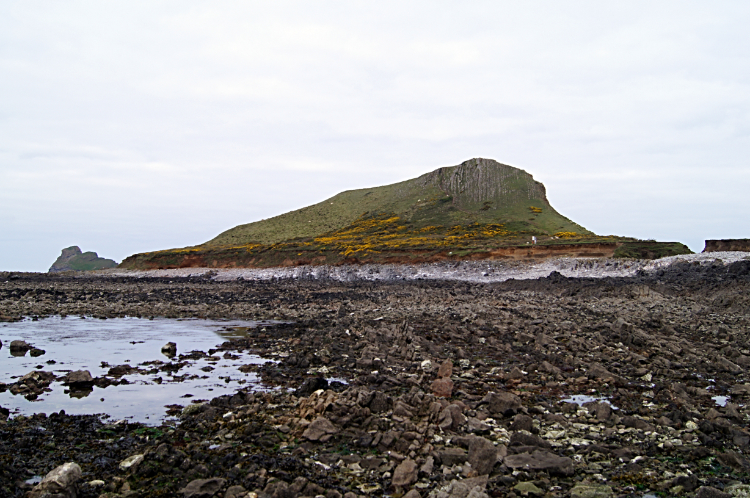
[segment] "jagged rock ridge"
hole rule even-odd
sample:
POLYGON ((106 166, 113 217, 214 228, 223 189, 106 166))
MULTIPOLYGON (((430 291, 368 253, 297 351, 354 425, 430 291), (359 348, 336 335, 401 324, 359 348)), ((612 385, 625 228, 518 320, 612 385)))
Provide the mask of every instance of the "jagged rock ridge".
POLYGON ((116 267, 118 263, 112 259, 100 258, 96 252, 85 252, 84 254, 78 246, 72 246, 62 250, 61 254, 49 269, 49 273, 53 273, 65 271, 86 271, 97 270, 116 267))

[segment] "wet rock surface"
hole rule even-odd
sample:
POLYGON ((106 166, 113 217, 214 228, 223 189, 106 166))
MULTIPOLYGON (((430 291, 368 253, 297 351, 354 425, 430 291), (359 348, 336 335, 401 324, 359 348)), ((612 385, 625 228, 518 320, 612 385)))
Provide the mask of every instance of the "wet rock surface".
MULTIPOLYGON (((614 279, 549 278, 488 284, 449 282, 341 282, 313 280, 218 281, 207 278, 140 279, 21 275, 0 284, 0 315, 11 317, 70 313, 106 316, 212 317, 289 320, 291 325, 253 329, 207 353, 214 356, 249 351, 278 362, 247 366, 262 378, 269 392, 242 391, 195 405, 186 401, 178 423, 156 427, 58 413, 0 420, 0 496, 22 496, 36 485, 25 481, 73 461, 81 468, 77 496, 268 496, 544 496, 743 496, 750 484, 750 434, 748 430, 750 261, 729 264, 673 265, 653 274, 614 279)), ((21 383, 44 387, 43 369, 21 383)))

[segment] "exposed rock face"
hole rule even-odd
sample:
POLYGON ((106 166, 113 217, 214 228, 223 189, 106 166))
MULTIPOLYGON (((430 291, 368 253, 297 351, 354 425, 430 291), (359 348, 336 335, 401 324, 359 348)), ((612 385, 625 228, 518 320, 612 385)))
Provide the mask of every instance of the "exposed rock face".
POLYGON ((49 269, 49 273, 53 273, 65 271, 89 271, 116 267, 118 263, 113 260, 99 257, 96 252, 88 252, 82 253, 81 249, 77 246, 72 246, 62 250, 62 253, 49 269))
POLYGON ((466 161, 456 167, 440 168, 419 178, 426 184, 437 184, 444 191, 453 196, 455 204, 465 209, 481 209, 482 202, 491 202, 509 204, 516 201, 537 199, 547 204, 546 191, 544 185, 536 180, 527 172, 511 166, 499 163, 491 159, 475 158, 466 161))

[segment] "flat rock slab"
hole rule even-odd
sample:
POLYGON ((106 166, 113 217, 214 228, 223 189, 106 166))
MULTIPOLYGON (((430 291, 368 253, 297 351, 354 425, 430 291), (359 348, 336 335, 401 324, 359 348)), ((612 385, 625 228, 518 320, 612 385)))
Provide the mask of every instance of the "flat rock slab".
POLYGON ((318 417, 309 425, 302 435, 305 438, 312 441, 316 441, 329 434, 334 434, 338 431, 332 423, 326 417, 318 417))
POLYGON ((182 491, 185 498, 212 498, 225 484, 225 479, 215 478, 209 479, 199 479, 191 481, 182 491))
POLYGON ((488 394, 483 398, 482 403, 487 403, 490 413, 494 415, 512 416, 519 412, 522 406, 520 398, 512 393, 505 392, 495 393, 493 392, 488 394))
POLYGON ((504 458, 504 464, 513 469, 532 470, 546 470, 552 474, 566 476, 573 475, 573 461, 569 458, 563 457, 544 451, 535 451, 532 453, 524 453, 513 455, 509 455, 504 458))
POLYGON ((613 491, 611 487, 606 485, 586 484, 577 484, 571 491, 570 498, 611 498, 613 495, 613 491))

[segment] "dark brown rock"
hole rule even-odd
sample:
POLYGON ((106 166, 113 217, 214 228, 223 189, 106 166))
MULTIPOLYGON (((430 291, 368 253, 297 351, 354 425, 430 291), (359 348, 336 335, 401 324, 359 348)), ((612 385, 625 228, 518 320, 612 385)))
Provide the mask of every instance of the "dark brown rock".
POLYGON ((512 416, 521 411, 522 404, 519 397, 511 393, 506 392, 494 393, 495 392, 487 394, 483 399, 481 403, 487 403, 488 410, 493 415, 512 416))
POLYGON ((564 476, 571 476, 574 472, 572 459, 565 457, 561 457, 545 451, 539 450, 530 453, 524 453, 506 456, 503 462, 506 466, 513 469, 528 470, 544 470, 553 475, 564 476))
POLYGON ((450 378, 452 374, 453 370, 453 361, 449 360, 444 361, 439 368, 439 369, 437 374, 438 378, 450 378))
POLYGON ((482 475, 489 474, 492 470, 497 462, 497 448, 492 442, 482 437, 477 436, 470 438, 468 454, 468 460, 471 465, 472 469, 476 471, 478 475, 482 475))
POLYGON ((463 415, 461 407, 455 404, 451 404, 442 410, 438 419, 438 426, 443 430, 451 430, 455 431, 466 422, 466 417, 463 415))
POLYGON ((695 498, 731 498, 731 495, 723 492, 715 488, 708 486, 701 486, 695 494, 695 498))
POLYGON ((302 437, 312 441, 317 441, 324 437, 325 435, 334 434, 338 431, 331 421, 324 417, 318 417, 306 428, 302 435, 302 437))
POLYGON ((509 428, 513 431, 522 431, 522 430, 530 432, 534 429, 533 420, 530 416, 522 414, 517 414, 514 418, 512 423, 509 428))
POLYGON ((459 465, 462 464, 468 460, 468 454, 464 449, 453 447, 449 447, 451 448, 446 448, 438 452, 441 464, 450 467, 457 464, 459 465))
POLYGON ((74 371, 67 374, 65 379, 68 384, 73 385, 88 385, 93 384, 94 380, 89 371, 87 370, 77 370, 79 371, 74 371))
POLYGON ((417 464, 410 458, 405 458, 396 468, 393 473, 392 484, 393 486, 402 488, 413 484, 417 479, 417 464))
POLYGON ((434 395, 440 397, 445 397, 447 398, 451 396, 454 385, 453 381, 449 378, 437 378, 431 385, 431 389, 434 395))

